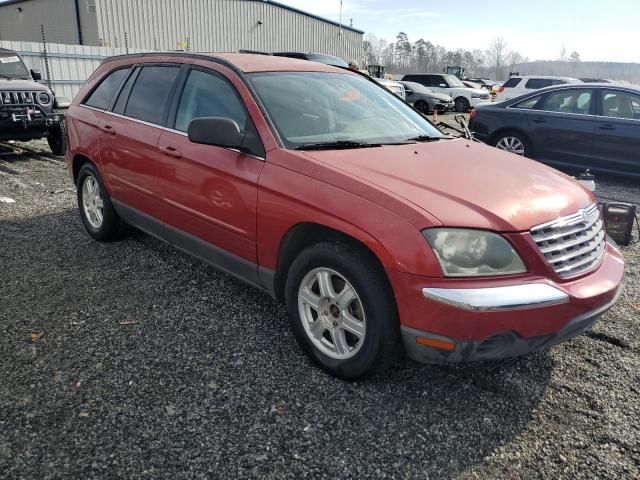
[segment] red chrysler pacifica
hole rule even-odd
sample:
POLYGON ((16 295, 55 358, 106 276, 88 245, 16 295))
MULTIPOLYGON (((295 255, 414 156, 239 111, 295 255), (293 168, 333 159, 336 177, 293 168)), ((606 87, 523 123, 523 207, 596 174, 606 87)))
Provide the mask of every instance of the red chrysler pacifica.
POLYGON ((104 62, 81 90, 68 112, 68 166, 77 186, 79 211, 90 236, 101 242, 121 237, 128 224, 155 236, 263 290, 286 304, 297 340, 313 360, 334 375, 349 379, 372 373, 406 353, 415 360, 434 363, 495 359, 518 355, 557 344, 586 331, 616 300, 623 277, 623 257, 606 235, 594 196, 566 175, 535 162, 480 144, 444 135, 405 102, 358 73, 308 61, 250 54, 164 54, 117 56, 104 62))

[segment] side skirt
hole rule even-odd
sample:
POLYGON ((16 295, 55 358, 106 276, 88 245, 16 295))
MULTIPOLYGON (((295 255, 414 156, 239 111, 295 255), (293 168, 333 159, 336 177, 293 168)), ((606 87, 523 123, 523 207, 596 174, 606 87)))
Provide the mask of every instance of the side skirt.
POLYGON ((127 223, 173 246, 182 251, 191 255, 216 268, 268 293, 275 298, 274 280, 275 276, 274 272, 228 252, 187 233, 183 232, 113 198, 110 200, 119 216, 127 223))

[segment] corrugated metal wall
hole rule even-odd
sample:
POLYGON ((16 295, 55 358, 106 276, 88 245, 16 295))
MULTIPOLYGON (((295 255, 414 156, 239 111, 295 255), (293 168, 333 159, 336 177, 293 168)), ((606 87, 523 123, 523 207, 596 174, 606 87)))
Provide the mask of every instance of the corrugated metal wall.
MULTIPOLYGON (((85 81, 99 65, 102 60, 107 57, 126 53, 124 48, 117 49, 113 48, 55 44, 47 44, 47 55, 49 66, 51 88, 57 95, 73 98, 85 81)), ((19 52, 28 68, 40 70, 44 79, 41 83, 47 83, 46 67, 42 44, 30 42, 15 42, 0 40, 0 48, 6 48, 19 52)), ((135 53, 139 51, 130 49, 130 53, 135 53)))
MULTIPOLYGON (((23 2, 0 5, 0 40, 39 42, 42 38, 41 25, 44 25, 47 42, 69 44, 78 44, 78 30, 75 9, 75 0, 31 0, 23 2)), ((95 9, 90 6, 95 4, 95 0, 79 0, 79 11, 84 44, 97 45, 97 29, 95 9)))
POLYGON ((95 0, 99 35, 105 46, 123 46, 126 32, 130 46, 135 48, 168 50, 183 49, 188 41, 191 51, 237 51, 241 49, 268 51, 312 51, 336 55, 347 60, 361 61, 362 53, 362 34, 324 21, 264 2, 242 0, 95 0))

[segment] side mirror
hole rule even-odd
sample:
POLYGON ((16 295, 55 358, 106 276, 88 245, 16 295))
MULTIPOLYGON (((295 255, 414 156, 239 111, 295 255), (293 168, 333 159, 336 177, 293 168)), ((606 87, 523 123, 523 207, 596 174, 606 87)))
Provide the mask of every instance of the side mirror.
POLYGON ((448 85, 443 83, 442 83, 438 86, 441 88, 448 88, 448 85))
POLYGON ((218 117, 204 117, 198 118, 191 121, 188 127, 188 137, 191 142, 230 148, 236 148, 240 147, 243 141, 243 136, 237 123, 233 119, 218 117))
POLYGON ((42 76, 39 70, 33 69, 31 69, 30 72, 32 77, 34 81, 38 81, 42 79, 42 76))

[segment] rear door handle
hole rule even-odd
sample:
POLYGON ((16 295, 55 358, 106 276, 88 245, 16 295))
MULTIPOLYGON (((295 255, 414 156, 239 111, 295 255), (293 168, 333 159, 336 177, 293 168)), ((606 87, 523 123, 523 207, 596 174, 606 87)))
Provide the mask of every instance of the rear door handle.
POLYGON ((604 125, 599 125, 599 129, 608 131, 615 130, 615 126, 611 124, 602 124, 604 125))
POLYGON ((181 158, 182 156, 181 152, 175 148, 171 146, 160 146, 159 149, 162 153, 168 156, 175 158, 181 158))
POLYGON ((106 133, 111 135, 115 135, 116 133, 115 129, 110 125, 104 125, 100 127, 102 131, 106 133))
POLYGON ((543 117, 537 117, 533 119, 533 122, 538 124, 542 123, 546 123, 548 121, 543 117))

